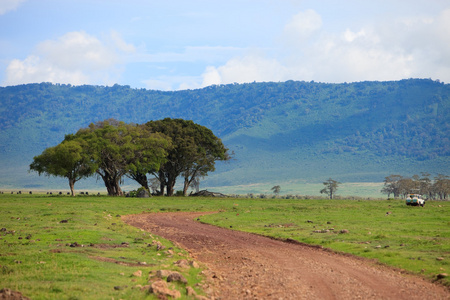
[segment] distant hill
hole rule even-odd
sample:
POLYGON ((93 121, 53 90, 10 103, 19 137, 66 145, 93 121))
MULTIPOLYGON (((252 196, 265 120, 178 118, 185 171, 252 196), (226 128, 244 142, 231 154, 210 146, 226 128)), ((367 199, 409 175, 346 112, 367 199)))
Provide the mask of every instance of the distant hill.
POLYGON ((38 155, 47 147, 56 145, 69 133, 73 133, 92 122, 112 118, 128 122, 142 123, 167 117, 190 119, 213 130, 235 154, 233 161, 218 165, 217 171, 204 179, 202 186, 232 186, 257 183, 320 182, 330 177, 342 182, 359 181, 382 181, 385 176, 395 173, 407 176, 423 172, 448 174, 450 167, 450 85, 427 79, 409 79, 400 81, 333 84, 295 81, 222 85, 193 90, 166 92, 131 88, 127 86, 76 86, 45 83, 0 87, 0 188, 25 187, 48 187, 61 181, 51 181, 26 172, 33 156, 38 155))

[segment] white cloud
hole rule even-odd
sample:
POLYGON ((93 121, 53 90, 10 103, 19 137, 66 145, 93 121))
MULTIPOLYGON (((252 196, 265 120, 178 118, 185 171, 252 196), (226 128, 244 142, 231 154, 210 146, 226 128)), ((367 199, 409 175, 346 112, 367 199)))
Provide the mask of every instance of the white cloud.
POLYGON ((67 70, 86 69, 97 70, 107 68, 117 62, 118 59, 116 53, 107 48, 105 45, 96 38, 84 32, 69 32, 61 37, 57 40, 49 40, 41 43, 38 47, 38 51, 46 60, 50 61, 59 67, 67 70))
POLYGON ((243 53, 245 49, 237 47, 217 46, 187 46, 178 52, 167 52, 147 54, 144 49, 139 49, 136 54, 130 57, 133 62, 141 64, 149 63, 150 69, 154 70, 158 69, 167 75, 157 75, 142 81, 145 87, 149 89, 169 90, 190 89, 194 89, 209 85, 221 83, 222 79, 213 65, 204 71, 203 76, 191 75, 174 75, 177 74, 190 74, 189 68, 198 64, 203 64, 225 63, 228 57, 232 57, 237 56, 243 53))
POLYGON ((312 36, 320 30, 322 26, 322 20, 321 16, 311 9, 301 12, 292 17, 292 18, 285 26, 284 30, 284 34, 289 41, 294 44, 304 41, 312 36))
POLYGON ((352 42, 357 38, 366 36, 365 30, 363 29, 356 33, 351 31, 350 29, 346 29, 346 30, 343 35, 344 40, 348 42, 352 42))
POLYGON ((5 85, 12 85, 33 82, 41 82, 70 83, 75 85, 84 84, 112 84, 118 72, 117 67, 120 63, 119 50, 132 51, 133 49, 132 45, 127 45, 118 35, 113 33, 111 38, 118 47, 107 47, 104 42, 84 32, 69 32, 62 36, 56 40, 48 40, 41 43, 36 47, 36 51, 23 60, 15 59, 10 62, 6 70, 6 76, 5 85))
POLYGON ((312 80, 326 82, 347 82, 369 80, 396 80, 413 77, 439 79, 445 82, 450 82, 450 8, 435 16, 416 17, 405 19, 389 19, 384 22, 354 29, 348 28, 344 31, 338 32, 324 28, 321 16, 311 10, 296 14, 286 25, 281 35, 283 45, 275 57, 260 53, 251 53, 245 56, 234 57, 221 66, 209 66, 203 74, 203 85, 238 82, 300 80, 312 80))
POLYGON ((223 83, 222 78, 220 74, 218 69, 212 66, 208 66, 205 71, 202 75, 203 79, 202 86, 207 86, 221 84, 223 83))
POLYGON ((50 62, 41 60, 38 56, 30 55, 24 60, 20 60, 16 59, 10 62, 6 70, 7 76, 7 85, 12 85, 33 82, 45 82, 66 83, 70 83, 76 85, 87 83, 89 79, 80 71, 68 71, 56 67, 50 62))
POLYGON ((132 53, 136 52, 136 49, 134 45, 130 44, 128 44, 124 41, 119 33, 115 31, 112 31, 111 34, 111 38, 113 41, 116 47, 123 52, 128 53, 132 53))
POLYGON ((12 11, 18 8, 25 0, 1 0, 0 3, 0 15, 2 15, 10 11, 12 11))
POLYGON ((230 60, 224 65, 217 68, 209 66, 203 74, 203 81, 202 86, 205 86, 213 84, 224 84, 237 82, 237 83, 257 81, 261 82, 264 81, 280 81, 287 80, 290 74, 290 70, 281 64, 275 59, 268 58, 255 52, 241 57, 237 57, 230 60))

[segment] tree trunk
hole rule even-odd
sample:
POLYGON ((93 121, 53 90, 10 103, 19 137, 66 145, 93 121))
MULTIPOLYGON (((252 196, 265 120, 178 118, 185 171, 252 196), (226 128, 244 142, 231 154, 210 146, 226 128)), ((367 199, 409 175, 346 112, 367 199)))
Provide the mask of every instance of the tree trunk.
POLYGON ((103 180, 109 196, 122 196, 123 194, 119 184, 120 178, 121 177, 116 174, 110 174, 106 171, 105 170, 103 175, 101 172, 97 171, 97 174, 99 174, 103 180))
POLYGON ((173 177, 175 176, 170 175, 168 176, 167 185, 167 196, 173 196, 174 192, 174 187, 176 182, 176 178, 173 177))
POLYGON ((160 190, 159 194, 162 196, 164 196, 165 187, 165 183, 164 182, 160 182, 160 190))
POLYGON ((184 180, 183 195, 186 196, 187 196, 188 189, 190 184, 189 178, 187 177, 185 177, 184 180))
POLYGON ((74 187, 75 181, 73 179, 69 179, 69 185, 71 192, 71 196, 75 196, 74 187))
POLYGON ((187 196, 188 190, 191 185, 195 186, 197 190, 195 191, 198 192, 199 190, 199 178, 197 178, 198 172, 197 168, 193 170, 183 172, 184 180, 184 185, 183 192, 184 196, 187 196))
MULTIPOLYGON (((161 169, 158 173, 158 177, 160 184, 160 195, 163 196, 164 196, 164 194, 165 188, 167 184, 165 175, 163 171, 161 169)), ((154 175, 156 176, 155 173, 154 175)))

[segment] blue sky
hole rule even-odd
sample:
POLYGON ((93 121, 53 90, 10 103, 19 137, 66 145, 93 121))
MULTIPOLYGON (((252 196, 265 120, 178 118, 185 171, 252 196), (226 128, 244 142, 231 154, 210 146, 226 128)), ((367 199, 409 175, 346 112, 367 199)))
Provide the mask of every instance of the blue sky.
POLYGON ((106 85, 122 84, 137 88, 165 90, 194 89, 210 85, 247 82, 299 80, 337 83, 370 80, 397 80, 407 78, 430 78, 450 83, 450 0, 375 0, 371 1, 341 0, 306 1, 300 0, 189 0, 142 1, 104 0, 0 0, 0 86, 39 82, 106 85))

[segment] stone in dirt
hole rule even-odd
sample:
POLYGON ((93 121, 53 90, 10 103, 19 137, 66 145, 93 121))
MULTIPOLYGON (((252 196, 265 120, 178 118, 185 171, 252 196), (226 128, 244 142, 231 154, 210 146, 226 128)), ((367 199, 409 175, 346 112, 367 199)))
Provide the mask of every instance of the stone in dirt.
POLYGON ((204 296, 198 295, 192 287, 188 286, 186 288, 186 292, 187 296, 192 297, 197 300, 208 300, 209 298, 204 296))
POLYGON ((167 282, 166 282, 162 280, 159 280, 152 283, 150 289, 149 288, 149 293, 153 293, 154 294, 158 297, 171 297, 177 299, 181 297, 181 293, 177 290, 173 290, 169 289, 167 282))
POLYGON ((187 281, 185 277, 179 273, 177 272, 172 272, 167 278, 167 282, 180 282, 186 284, 187 284, 187 281))
POLYGON ((194 268, 199 268, 200 267, 198 263, 195 261, 191 261, 190 260, 189 265, 194 268))
POLYGON ((188 261, 184 259, 180 260, 179 260, 176 262, 174 264, 182 268, 189 268, 190 265, 188 261))
POLYGON ((132 275, 136 277, 142 277, 142 271, 140 270, 137 271, 132 274, 132 275))
POLYGON ((164 250, 166 247, 160 243, 158 242, 156 247, 157 249, 157 251, 164 250))
POLYGON ((4 288, 0 290, 0 299, 15 300, 30 300, 30 298, 26 297, 21 294, 21 292, 15 291, 11 291, 13 290, 6 288, 4 288))
POLYGON ((159 278, 168 277, 172 272, 173 271, 167 270, 159 270, 156 272, 156 276, 159 278))

